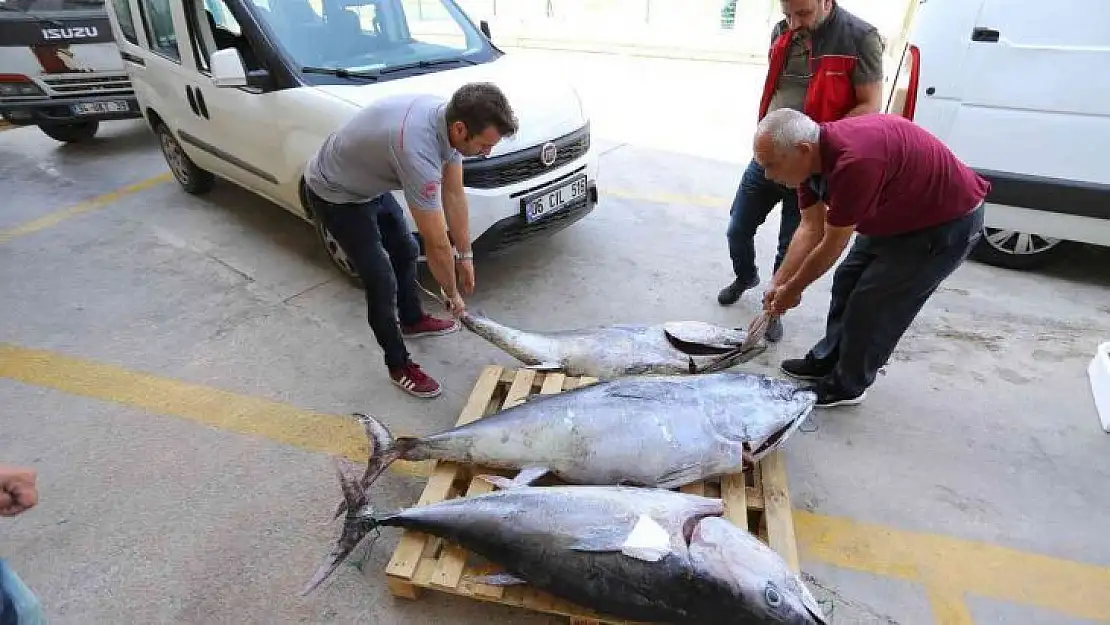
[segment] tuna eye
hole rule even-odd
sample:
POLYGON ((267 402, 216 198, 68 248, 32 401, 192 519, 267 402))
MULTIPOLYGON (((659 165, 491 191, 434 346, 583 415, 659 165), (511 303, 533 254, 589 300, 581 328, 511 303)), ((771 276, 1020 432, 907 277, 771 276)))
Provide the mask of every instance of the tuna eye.
POLYGON ((767 586, 765 590, 765 599, 771 607, 777 607, 783 602, 780 594, 774 586, 767 586))

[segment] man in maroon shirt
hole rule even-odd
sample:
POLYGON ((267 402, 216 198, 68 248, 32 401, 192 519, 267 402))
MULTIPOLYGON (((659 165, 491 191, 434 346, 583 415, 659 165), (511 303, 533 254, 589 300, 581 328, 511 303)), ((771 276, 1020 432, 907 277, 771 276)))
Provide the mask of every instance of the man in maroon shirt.
POLYGON ((753 154, 770 179, 798 190, 802 218, 785 258, 764 297, 764 309, 776 317, 797 306, 805 289, 832 267, 856 232, 853 248, 835 271, 825 336, 803 358, 783 361, 782 372, 798 379, 815 381, 819 407, 859 403, 914 318, 941 282, 962 264, 981 235, 984 212, 983 203, 991 185, 962 163, 942 142, 909 120, 889 114, 868 114, 820 124, 792 109, 774 110, 758 124, 753 154))

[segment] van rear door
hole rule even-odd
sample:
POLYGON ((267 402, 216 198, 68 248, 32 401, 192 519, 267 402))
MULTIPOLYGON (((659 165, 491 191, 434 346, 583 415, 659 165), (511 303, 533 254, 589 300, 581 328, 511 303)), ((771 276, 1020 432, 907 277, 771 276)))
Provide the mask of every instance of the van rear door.
MULTIPOLYGON (((984 0, 975 22, 951 33, 967 40, 962 64, 947 66, 959 69, 962 105, 949 123, 939 123, 940 136, 964 161, 991 178, 996 190, 991 201, 1020 207, 1032 202, 1028 192, 1029 175, 1058 179, 1060 185, 1069 186, 1067 181, 1110 184, 1110 169, 1102 152, 1110 140, 1110 98, 1106 79, 1110 58, 1110 3, 1085 0, 1022 1, 984 0), (1018 183, 1026 185, 1026 191, 1011 198, 1005 187, 1018 183)), ((1076 206, 1027 206, 1031 208, 1055 211, 1082 210, 1076 206)), ((1110 218, 1110 206, 1104 206, 1101 215, 1110 218)), ((922 77, 922 89, 935 79, 922 77)), ((952 28, 938 23, 935 28, 952 28)))

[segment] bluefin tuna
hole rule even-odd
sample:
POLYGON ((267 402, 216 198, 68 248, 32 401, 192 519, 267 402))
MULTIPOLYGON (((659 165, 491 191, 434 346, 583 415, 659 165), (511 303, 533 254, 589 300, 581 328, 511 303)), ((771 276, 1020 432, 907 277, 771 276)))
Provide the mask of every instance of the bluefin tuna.
POLYGON ((648 374, 670 375, 711 373, 724 370, 748 361, 767 350, 767 342, 761 338, 749 341, 748 331, 723 327, 700 321, 675 321, 658 324, 622 324, 589 328, 543 332, 532 332, 509 327, 479 313, 467 311, 460 318, 461 323, 472 332, 517 359, 527 367, 539 370, 558 370, 573 376, 587 376, 605 380, 631 375, 648 374))
MULTIPOLYGON (((355 413, 364 425, 370 451, 362 486, 366 489, 395 460, 420 461, 433 459, 521 471, 513 483, 525 486, 550 473, 567 484, 618 485, 673 488, 739 470, 779 448, 813 411, 817 393, 787 381, 756 373, 725 371, 697 376, 634 376, 599 382, 558 393, 533 395, 526 401, 473 422, 419 438, 393 436, 386 426, 370 415, 355 413)), ((506 478, 486 477, 490 482, 503 485, 506 478)))
POLYGON ((408 529, 439 537, 502 567, 504 572, 477 581, 502 585, 525 583, 552 595, 610 617, 637 621, 709 625, 771 623, 798 625, 823 625, 827 622, 813 595, 781 557, 754 536, 723 518, 722 500, 658 489, 612 486, 518 487, 473 497, 457 498, 377 516, 364 491, 337 463, 348 511, 342 533, 331 553, 302 591, 306 595, 327 579, 369 533, 383 526, 408 529))

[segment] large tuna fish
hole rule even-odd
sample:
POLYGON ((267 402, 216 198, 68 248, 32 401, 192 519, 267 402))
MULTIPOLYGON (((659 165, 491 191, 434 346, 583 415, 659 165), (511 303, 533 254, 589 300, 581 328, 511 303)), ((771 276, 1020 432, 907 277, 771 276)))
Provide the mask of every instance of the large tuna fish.
POLYGON ((530 332, 508 327, 478 313, 466 312, 459 319, 464 326, 529 367, 541 370, 559 370, 573 376, 587 376, 605 380, 629 375, 646 374, 670 375, 708 373, 723 370, 750 360, 768 349, 765 340, 750 340, 746 330, 726 328, 698 321, 676 321, 653 325, 616 325, 592 328, 543 332, 530 332))
MULTIPOLYGON (((813 411, 817 394, 786 381, 760 374, 726 371, 695 376, 635 376, 600 382, 555 394, 533 395, 527 401, 471 423, 419 438, 407 437, 394 438, 385 426, 368 415, 356 414, 365 425, 370 452, 362 487, 367 488, 395 460, 421 461, 435 459, 521 471, 514 483, 526 486, 549 472, 569 484, 620 485, 673 488, 738 470, 778 448, 813 411)), ((504 478, 486 478, 503 486, 504 478)))
POLYGON ((770 623, 815 625, 827 623, 819 606, 803 583, 776 553, 746 531, 721 518, 722 501, 660 489, 595 486, 521 487, 473 497, 454 499, 376 517, 362 488, 340 469, 340 475, 348 510, 342 535, 324 563, 301 593, 306 595, 332 574, 366 535, 380 526, 400 527, 443 538, 502 567, 506 572, 482 579, 486 583, 505 584, 524 583, 610 617, 638 621, 709 625, 770 623))

